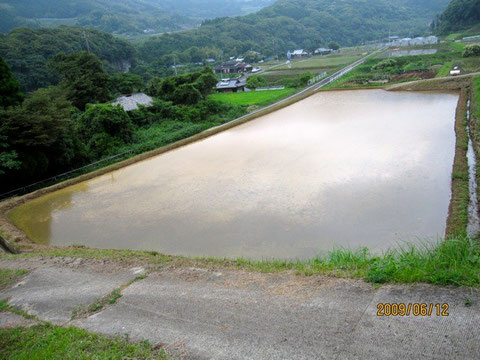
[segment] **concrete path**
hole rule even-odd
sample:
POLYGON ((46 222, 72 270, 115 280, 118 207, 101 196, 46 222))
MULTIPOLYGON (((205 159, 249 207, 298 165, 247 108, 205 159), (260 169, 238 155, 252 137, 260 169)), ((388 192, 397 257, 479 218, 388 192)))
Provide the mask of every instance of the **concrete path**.
POLYGON ((0 294, 0 298, 8 297, 10 302, 44 319, 110 335, 128 335, 134 340, 146 339, 155 344, 160 344, 177 358, 194 359, 474 359, 480 358, 480 298, 478 290, 436 287, 427 285, 405 286, 388 285, 377 288, 364 282, 318 276, 302 277, 291 274, 264 274, 190 268, 170 268, 150 272, 146 278, 135 281, 122 290, 122 296, 117 302, 92 315, 70 321, 71 313, 78 304, 89 304, 121 285, 127 285, 138 273, 138 267, 106 265, 93 261, 72 265, 75 261, 61 262, 26 260, 22 263, 0 260, 0 267, 21 267, 33 270, 21 283, 0 294), (431 316, 377 317, 377 303, 447 303, 449 316, 437 316, 434 310, 431 316))

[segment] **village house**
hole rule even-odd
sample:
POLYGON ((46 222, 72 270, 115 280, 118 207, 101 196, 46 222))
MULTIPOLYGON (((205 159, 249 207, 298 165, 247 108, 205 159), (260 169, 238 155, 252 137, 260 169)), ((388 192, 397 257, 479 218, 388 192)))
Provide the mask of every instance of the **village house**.
POLYGON ((218 73, 239 73, 246 72, 246 64, 242 62, 234 61, 230 61, 223 63, 215 67, 215 72, 218 73))
POLYGON ((332 49, 324 48, 319 48, 314 51, 314 54, 319 55, 327 55, 332 53, 333 51, 332 49))
POLYGON ((218 82, 216 86, 216 90, 221 93, 232 92, 242 92, 245 90, 246 82, 246 78, 239 78, 235 79, 225 78, 227 79, 222 79, 218 82))
POLYGON ((292 52, 288 51, 287 53, 287 57, 288 59, 295 58, 300 58, 308 56, 309 54, 308 52, 302 49, 297 49, 292 52))

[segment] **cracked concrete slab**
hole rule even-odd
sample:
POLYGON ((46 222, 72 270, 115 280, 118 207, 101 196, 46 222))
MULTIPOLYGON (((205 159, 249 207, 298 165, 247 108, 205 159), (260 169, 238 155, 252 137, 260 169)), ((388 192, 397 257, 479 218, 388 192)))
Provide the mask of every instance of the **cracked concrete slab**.
POLYGON ((153 274, 127 288, 116 305, 88 318, 75 321, 75 325, 90 330, 112 335, 128 334, 135 339, 167 344, 179 357, 189 359, 359 359, 386 358, 475 358, 480 353, 478 293, 473 294, 475 305, 464 307, 464 291, 451 293, 452 290, 429 286, 402 287, 398 286, 386 286, 378 290, 360 281, 346 281, 317 277, 308 279, 297 277, 298 285, 290 277, 269 275, 215 274, 199 275, 193 272, 189 275, 168 273, 153 274), (413 317, 376 317, 378 302, 448 302, 451 306, 451 314, 448 318, 434 317, 425 318, 413 317))
MULTIPOLYGON (((465 289, 452 289, 421 285, 407 287, 393 286, 384 286, 378 291, 352 335, 352 341, 342 351, 338 359, 370 359, 374 358, 389 359, 478 359, 480 355, 480 299, 477 291, 471 292, 465 289), (377 316, 378 303, 400 303, 434 304, 431 316, 377 316), (437 309, 435 304, 448 304, 447 316, 437 316, 437 309)), ((440 315, 444 308, 440 307, 440 315)))
POLYGON ((44 320, 59 324, 67 323, 71 318, 72 313, 78 306, 91 304, 96 300, 106 295, 118 287, 127 283, 132 280, 138 275, 137 270, 122 270, 115 273, 106 274, 95 272, 91 272, 85 269, 73 269, 49 266, 47 267, 38 267, 14 286, 8 290, 0 294, 0 299, 8 299, 9 304, 20 308, 30 314, 38 316, 44 320))
POLYGON ((183 344, 191 358, 225 359, 305 359, 320 358, 331 359, 347 338, 349 330, 354 326, 373 297, 373 292, 367 291, 368 285, 346 283, 331 287, 320 288, 318 292, 298 302, 298 298, 271 294, 263 285, 239 287, 227 286, 220 280, 214 281, 188 280, 151 274, 144 280, 136 282, 124 291, 122 297, 115 306, 85 319, 74 321, 73 324, 94 331, 115 335, 129 334, 136 339, 147 339, 155 343, 183 344))
MULTIPOLYGON (((398 285, 385 285, 379 288, 358 280, 340 279, 322 276, 296 276, 292 274, 265 274, 240 271, 169 267, 151 273, 144 279, 136 281, 122 291, 122 296, 117 302, 88 317, 69 321, 72 312, 78 304, 90 304, 142 273, 142 268, 95 261, 77 264, 75 258, 24 262, 22 266, 30 264, 34 271, 0 297, 11 297, 11 303, 45 320, 81 327, 90 331, 110 335, 127 335, 134 340, 146 339, 181 359, 393 359, 477 359, 480 352, 480 298, 478 289, 448 288, 425 285, 404 286, 398 285), (449 303, 449 316, 409 317, 377 317, 377 303, 416 303, 449 303)), ((0 266, 15 266, 11 263, 0 262, 0 266)))

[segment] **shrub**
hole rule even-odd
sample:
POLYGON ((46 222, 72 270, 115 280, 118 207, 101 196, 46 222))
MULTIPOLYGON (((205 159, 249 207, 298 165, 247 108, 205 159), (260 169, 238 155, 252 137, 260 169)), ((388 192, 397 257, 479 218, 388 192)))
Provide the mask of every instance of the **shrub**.
POLYGON ((465 47, 465 48, 463 52, 463 57, 473 57, 480 56, 480 45, 472 45, 465 47))
POLYGON ((129 73, 121 73, 123 74, 118 74, 114 76, 111 80, 112 87, 118 92, 122 94, 129 94, 141 91, 143 87, 143 79, 138 75, 133 74, 129 73))
POLYGON ((260 76, 252 76, 247 79, 246 87, 251 89, 255 89, 259 87, 263 87, 267 85, 267 82, 264 77, 260 76))
POLYGON ((372 70, 382 70, 387 68, 391 68, 395 67, 398 63, 398 61, 394 59, 386 59, 376 64, 371 67, 372 70))
POLYGON ((89 105, 84 113, 80 116, 78 125, 80 135, 86 143, 90 143, 91 140, 95 135, 105 133, 124 142, 130 142, 133 137, 134 127, 129 117, 120 105, 114 106, 102 104, 96 105, 89 105))

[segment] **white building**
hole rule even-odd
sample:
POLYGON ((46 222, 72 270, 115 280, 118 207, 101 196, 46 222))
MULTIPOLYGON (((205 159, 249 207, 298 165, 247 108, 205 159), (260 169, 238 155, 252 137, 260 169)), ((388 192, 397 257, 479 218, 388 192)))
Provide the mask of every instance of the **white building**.
POLYGON ((438 38, 435 36, 430 36, 426 37, 422 37, 410 38, 397 39, 392 41, 392 45, 395 46, 418 46, 436 44, 439 42, 438 38))
POLYGON ((308 52, 302 49, 298 49, 291 52, 291 56, 294 57, 303 57, 308 55, 308 52))

